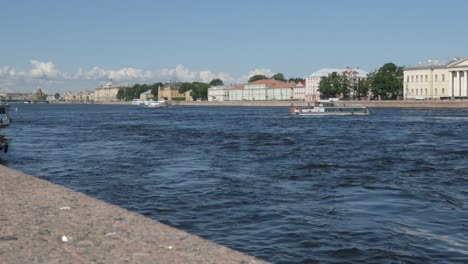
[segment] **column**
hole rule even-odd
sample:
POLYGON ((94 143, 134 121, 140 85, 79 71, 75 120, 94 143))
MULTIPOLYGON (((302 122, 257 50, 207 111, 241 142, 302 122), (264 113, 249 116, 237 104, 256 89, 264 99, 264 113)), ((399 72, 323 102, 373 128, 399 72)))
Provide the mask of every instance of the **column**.
POLYGON ((453 72, 451 71, 449 71, 449 86, 448 88, 450 92, 450 97, 452 97, 452 100, 455 99, 454 87, 453 78, 454 80, 453 72))
POLYGON ((468 95, 468 71, 465 71, 465 91, 467 97, 468 95))
POLYGON ((457 75, 458 77, 458 91, 459 91, 458 95, 461 96, 462 96, 461 91, 462 93, 462 78, 461 74, 462 72, 460 71, 459 70, 457 75))

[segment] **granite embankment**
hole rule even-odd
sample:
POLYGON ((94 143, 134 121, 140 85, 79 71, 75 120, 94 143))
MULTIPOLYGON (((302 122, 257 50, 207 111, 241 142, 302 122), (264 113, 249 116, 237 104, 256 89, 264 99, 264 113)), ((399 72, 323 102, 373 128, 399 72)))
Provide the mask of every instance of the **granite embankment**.
MULTIPOLYGON (((373 108, 428 108, 432 109, 437 108, 443 109, 468 108, 468 100, 463 101, 459 100, 452 101, 448 100, 426 101, 404 101, 391 100, 387 101, 341 101, 336 104, 340 106, 354 105, 358 104, 373 108)), ((221 101, 223 102, 217 101, 181 101, 179 102, 174 102, 175 105, 194 106, 233 106, 256 107, 288 107, 292 104, 296 106, 307 106, 308 102, 298 101, 221 101)))
POLYGON ((265 263, 252 257, 160 223, 143 216, 103 202, 57 185, 0 165, 0 263, 265 263))

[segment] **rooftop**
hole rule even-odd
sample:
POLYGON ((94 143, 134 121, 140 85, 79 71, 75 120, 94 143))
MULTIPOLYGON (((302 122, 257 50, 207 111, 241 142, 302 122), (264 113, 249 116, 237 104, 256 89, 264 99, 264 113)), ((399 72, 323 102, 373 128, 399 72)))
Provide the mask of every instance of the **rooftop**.
POLYGON ((324 77, 329 75, 333 73, 333 72, 342 73, 346 72, 347 71, 353 71, 359 77, 366 77, 368 74, 368 72, 358 68, 355 69, 351 68, 323 68, 313 73, 308 77, 324 77))

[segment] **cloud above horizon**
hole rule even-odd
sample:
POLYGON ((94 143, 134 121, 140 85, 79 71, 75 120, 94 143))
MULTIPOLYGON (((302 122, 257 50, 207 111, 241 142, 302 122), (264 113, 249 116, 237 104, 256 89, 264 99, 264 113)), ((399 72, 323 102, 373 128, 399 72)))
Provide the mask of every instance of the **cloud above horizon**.
POLYGON ((17 91, 30 91, 35 88, 40 87, 54 92, 59 91, 79 90, 85 88, 81 86, 91 87, 111 79, 116 82, 137 83, 145 83, 173 81, 191 82, 196 81, 209 82, 213 79, 218 78, 222 80, 226 85, 233 84, 245 83, 251 76, 259 74, 271 76, 275 73, 270 69, 261 68, 251 70, 246 74, 236 77, 224 72, 213 72, 209 70, 194 71, 181 64, 177 64, 174 68, 165 68, 158 70, 147 70, 129 67, 125 67, 118 69, 106 69, 96 66, 89 69, 80 68, 74 73, 65 72, 59 69, 53 62, 49 61, 30 60, 30 68, 26 70, 19 70, 7 65, 5 66, 0 65, 0 89, 6 89, 10 92, 17 91))

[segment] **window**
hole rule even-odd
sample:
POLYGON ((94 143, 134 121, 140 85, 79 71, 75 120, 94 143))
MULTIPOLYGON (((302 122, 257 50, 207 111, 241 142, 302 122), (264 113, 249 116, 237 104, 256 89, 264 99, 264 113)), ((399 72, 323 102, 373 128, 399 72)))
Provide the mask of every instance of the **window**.
POLYGON ((420 94, 423 95, 423 89, 421 87, 420 92, 420 94))
POLYGON ((428 75, 425 75, 425 80, 427 83, 428 79, 428 75))
POLYGON ((411 89, 411 94, 414 94, 414 89, 411 89))
POLYGON ((428 94, 428 89, 426 87, 425 92, 426 97, 428 94))
POLYGON ((442 89, 442 95, 446 94, 445 93, 445 89, 443 87, 442 89))
POLYGON ((416 93, 417 96, 418 94, 418 89, 415 89, 416 93))
POLYGON ((414 82, 414 76, 412 74, 411 78, 411 82, 414 82))
POLYGON ((419 76, 417 74, 416 76, 416 82, 418 82, 418 80, 419 76))
POLYGON ((435 94, 437 97, 437 88, 435 88, 435 94))
POLYGON ((435 80, 437 83, 438 78, 437 73, 435 76, 435 80))
POLYGON ((409 82, 409 74, 407 77, 407 82, 409 82))
POLYGON ((421 75, 420 77, 421 83, 423 80, 423 75, 421 75))
MULTIPOLYGON (((442 74, 442 81, 445 81, 445 74, 442 74)), ((443 89, 442 88, 442 90, 443 90, 443 89)))

